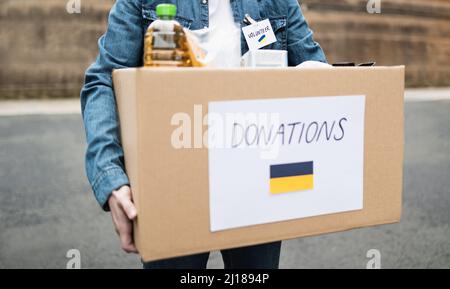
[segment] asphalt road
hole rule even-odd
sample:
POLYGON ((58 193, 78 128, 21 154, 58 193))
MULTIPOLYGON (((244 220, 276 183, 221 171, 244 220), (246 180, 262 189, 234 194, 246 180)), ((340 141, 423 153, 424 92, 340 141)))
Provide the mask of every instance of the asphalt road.
MULTIPOLYGON (((102 212, 94 199, 84 174, 84 133, 80 115, 52 116, 0 116, 0 268, 66 268, 68 250, 74 248, 81 252, 81 267, 86 268, 141 268, 139 257, 121 252, 109 214, 102 212)), ((406 144, 404 176, 404 201, 402 221, 398 224, 388 225, 287 241, 283 243, 281 258, 281 268, 365 268, 367 263, 366 252, 370 249, 378 249, 381 253, 381 264, 383 268, 450 268, 450 100, 427 102, 410 102, 406 104, 406 144)), ((209 268, 222 268, 222 263, 219 253, 215 252, 210 257, 209 268)))

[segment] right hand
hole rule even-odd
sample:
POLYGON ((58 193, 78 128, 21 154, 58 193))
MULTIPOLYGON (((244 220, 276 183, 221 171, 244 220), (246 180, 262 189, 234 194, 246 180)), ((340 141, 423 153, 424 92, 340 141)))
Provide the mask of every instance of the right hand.
POLYGON ((131 190, 129 186, 122 186, 119 190, 113 191, 111 196, 109 197, 108 202, 111 212, 112 217, 116 232, 119 235, 122 249, 128 253, 138 253, 134 242, 133 235, 133 221, 137 216, 137 211, 133 203, 132 198, 131 190))

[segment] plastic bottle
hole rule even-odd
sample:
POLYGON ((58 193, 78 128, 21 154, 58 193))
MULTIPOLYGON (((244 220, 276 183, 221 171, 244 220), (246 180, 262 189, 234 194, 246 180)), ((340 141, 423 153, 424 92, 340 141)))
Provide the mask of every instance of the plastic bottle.
POLYGON ((176 5, 170 4, 159 4, 156 8, 156 12, 158 19, 151 24, 146 33, 144 45, 144 66, 149 67, 161 66, 178 67, 185 67, 194 66, 193 63, 186 34, 183 28, 178 22, 174 20, 177 12, 177 8, 176 5))

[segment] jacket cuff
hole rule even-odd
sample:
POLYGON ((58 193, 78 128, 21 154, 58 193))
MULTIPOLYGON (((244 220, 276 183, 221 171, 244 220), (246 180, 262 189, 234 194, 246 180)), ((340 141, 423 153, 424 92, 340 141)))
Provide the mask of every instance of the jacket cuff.
POLYGON ((96 179, 92 186, 95 196, 102 209, 109 212, 108 200, 113 191, 116 190, 125 185, 129 185, 129 180, 124 171, 120 168, 112 168, 104 171, 99 174, 96 179))

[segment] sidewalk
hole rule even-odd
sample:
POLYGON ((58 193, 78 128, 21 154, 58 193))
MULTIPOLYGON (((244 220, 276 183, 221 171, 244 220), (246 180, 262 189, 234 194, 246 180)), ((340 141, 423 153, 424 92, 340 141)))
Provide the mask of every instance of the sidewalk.
MULTIPOLYGON (((84 158, 86 150, 85 134, 80 114, 62 115, 31 115, 0 117, 0 181, 0 199, 0 268, 66 268, 68 249, 80 250, 82 268, 141 268, 139 257, 121 252, 119 241, 114 231, 110 214, 103 212, 96 201, 86 177, 84 158)), ((381 268, 450 268, 450 179, 448 175, 450 168, 450 101, 428 101, 424 102, 408 102, 405 106, 405 152, 403 206, 402 221, 397 224, 359 229, 345 232, 291 240, 282 243, 281 268, 365 268, 368 261, 366 254, 371 248, 381 251, 381 268)), ((219 252, 212 252, 208 268, 223 268, 223 263, 219 252)), ((0 109, 4 107, 0 101, 0 109)))

